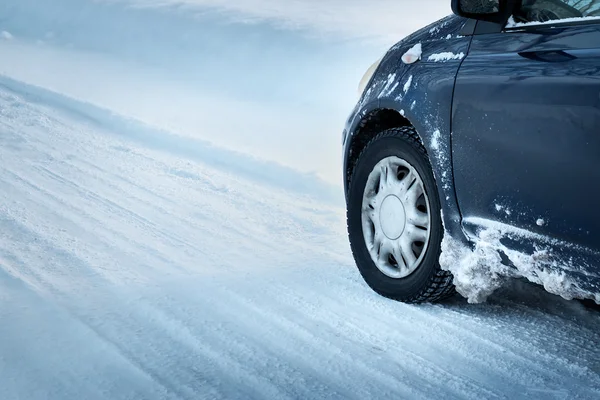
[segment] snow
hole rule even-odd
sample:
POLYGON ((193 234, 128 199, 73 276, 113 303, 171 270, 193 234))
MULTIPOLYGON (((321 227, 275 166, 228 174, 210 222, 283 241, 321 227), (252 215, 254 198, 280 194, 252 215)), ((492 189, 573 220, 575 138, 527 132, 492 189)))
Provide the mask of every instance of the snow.
POLYGON ((496 203, 494 206, 497 212, 502 212, 508 216, 512 215, 512 213, 511 209, 507 206, 499 204, 496 203))
POLYGON ((443 190, 446 202, 450 199, 450 192, 452 188, 452 184, 451 180, 453 176, 451 168, 451 160, 449 156, 450 150, 447 142, 443 142, 441 131, 438 129, 434 129, 430 124, 430 128, 433 132, 430 143, 431 152, 430 157, 431 162, 437 164, 437 167, 433 170, 437 171, 436 177, 437 183, 443 190))
POLYGON ((551 20, 542 22, 516 22, 513 16, 511 16, 505 28, 516 28, 537 26, 552 25, 564 23, 569 23, 584 22, 595 21, 600 20, 600 16, 593 16, 581 17, 567 18, 555 20, 551 20))
POLYGON ((405 53, 404 53, 402 57, 402 61, 406 64, 412 64, 421 59, 422 55, 422 45, 421 43, 417 43, 412 47, 405 53))
POLYGON ((555 258, 552 254, 552 246, 562 244, 554 239, 498 222, 477 218, 468 218, 464 221, 482 227, 475 238, 471 238, 474 242, 474 249, 468 248, 449 235, 444 236, 440 264, 443 269, 451 271, 454 276, 454 282, 459 293, 468 299, 469 303, 477 303, 485 301, 492 293, 506 284, 509 280, 517 278, 525 278, 532 282, 543 286, 549 292, 569 300, 577 298, 593 300, 600 304, 600 293, 585 291, 574 281, 567 276, 563 270, 576 270, 578 266, 570 265, 570 261, 560 260, 562 265, 557 266, 555 258), (532 255, 517 252, 506 247, 501 241, 507 238, 534 239, 539 243, 538 248, 532 255), (503 264, 500 252, 505 253, 514 265, 510 266, 503 264))
POLYGON ((394 73, 388 75, 386 82, 379 95, 378 98, 386 97, 393 93, 399 85, 399 82, 396 81, 396 74, 394 73))
POLYGON ((546 224, 544 219, 540 218, 538 220, 537 218, 536 224, 541 227, 545 225, 546 224))
POLYGON ((454 60, 461 60, 466 55, 462 52, 457 54, 450 52, 443 52, 441 53, 433 54, 428 57, 428 61, 440 62, 454 60))
POLYGON ((438 151, 440 150, 440 146, 441 134, 439 130, 435 130, 432 136, 431 147, 433 150, 438 151))
POLYGON ((429 32, 431 34, 435 34, 439 32, 439 31, 445 27, 446 27, 448 22, 444 22, 444 23, 437 25, 430 29, 429 32))
POLYGON ((412 84, 413 78, 413 77, 411 74, 408 79, 403 88, 404 93, 406 94, 410 88, 412 84))
MULTIPOLYGON (((517 281, 489 295, 486 305, 470 305, 459 295, 443 305, 409 305, 383 299, 367 287, 356 268, 346 238, 345 205, 339 182, 336 185, 324 180, 299 160, 317 164, 326 157, 325 169, 339 170, 337 134, 331 134, 336 151, 328 149, 329 132, 338 132, 340 116, 326 106, 331 91, 343 103, 341 87, 324 86, 334 76, 355 74, 339 66, 348 59, 311 47, 304 54, 280 53, 275 43, 253 66, 259 69, 277 59, 287 63, 267 71, 291 70, 298 81, 285 80, 285 75, 268 75, 271 86, 265 96, 252 90, 253 98, 230 89, 243 83, 230 70, 238 70, 244 49, 254 54, 255 48, 239 48, 226 37, 210 36, 212 47, 234 46, 215 67, 204 63, 206 48, 197 53, 191 52, 206 26, 186 19, 202 2, 65 0, 46 6, 35 0, 4 0, 2 8, 20 15, 2 19, 15 38, 0 42, 0 399, 444 398, 599 398, 600 322, 597 315, 578 304, 517 281), (304 120, 322 108, 320 119, 304 120), (74 25, 74 16, 83 15, 89 18, 74 25), (305 102, 316 102, 313 108, 303 108, 305 102), (216 82, 217 90, 202 79, 216 82)), ((551 290, 564 294, 576 289, 554 274, 538 278, 551 290)), ((483 288, 493 286, 494 275, 477 274, 483 288)), ((435 148, 444 149, 440 130, 433 137, 435 148)), ((393 91, 399 84, 396 75, 386 80, 393 91)), ((248 67, 243 79, 253 81, 254 67, 248 67)), ((243 26, 260 35, 264 26, 243 26)), ((444 247, 468 257, 462 248, 444 247)), ((222 2, 240 8, 243 2, 222 2)), ((227 30, 240 27, 230 21, 227 30)))

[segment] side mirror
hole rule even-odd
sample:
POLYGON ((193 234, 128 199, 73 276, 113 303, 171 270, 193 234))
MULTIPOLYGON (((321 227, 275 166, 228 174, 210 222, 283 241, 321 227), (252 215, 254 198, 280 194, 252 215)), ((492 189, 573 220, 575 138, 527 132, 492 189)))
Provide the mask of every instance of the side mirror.
POLYGON ((455 14, 463 17, 477 20, 494 22, 499 23, 506 23, 513 12, 518 0, 452 0, 452 9, 455 14))

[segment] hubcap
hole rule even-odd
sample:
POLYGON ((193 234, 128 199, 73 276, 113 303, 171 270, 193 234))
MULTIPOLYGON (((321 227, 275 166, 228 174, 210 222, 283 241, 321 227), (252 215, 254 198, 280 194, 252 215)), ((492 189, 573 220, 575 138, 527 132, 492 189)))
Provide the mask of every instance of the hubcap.
POLYGON ((401 236, 405 228, 406 218, 406 214, 401 200, 395 195, 388 195, 383 201, 380 209, 379 218, 383 233, 388 239, 395 240, 401 236))
POLYGON ((365 242, 374 263, 381 272, 392 278, 403 278, 411 274, 420 266, 428 248, 431 222, 429 200, 421 178, 414 167, 404 160, 395 156, 390 156, 380 161, 374 168, 368 178, 363 197, 362 212, 362 225, 365 242))

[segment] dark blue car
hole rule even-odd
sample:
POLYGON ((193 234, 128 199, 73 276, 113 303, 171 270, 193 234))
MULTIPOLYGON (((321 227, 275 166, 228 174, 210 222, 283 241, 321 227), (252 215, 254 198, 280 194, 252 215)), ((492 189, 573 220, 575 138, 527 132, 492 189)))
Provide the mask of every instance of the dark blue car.
POLYGON ((346 125, 343 135, 344 151, 344 172, 349 238, 355 261, 365 281, 378 294, 404 302, 433 302, 452 296, 456 290, 474 302, 481 301, 509 278, 521 277, 542 285, 549 291, 567 298, 593 299, 600 304, 600 0, 453 0, 454 14, 418 31, 396 44, 367 72, 360 89, 361 96, 346 125))

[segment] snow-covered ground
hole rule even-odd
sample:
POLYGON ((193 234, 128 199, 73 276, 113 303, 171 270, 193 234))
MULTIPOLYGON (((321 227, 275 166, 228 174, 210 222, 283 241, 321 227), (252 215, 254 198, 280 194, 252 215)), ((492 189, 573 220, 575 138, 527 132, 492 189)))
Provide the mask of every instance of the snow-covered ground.
POLYGON ((186 141, 93 108, 4 78, 0 83, 0 321, 0 399, 135 398, 439 398, 492 398, 496 397, 593 398, 600 395, 600 315, 526 285, 500 293, 485 305, 468 305, 459 298, 447 305, 410 306, 382 299, 366 288, 354 267, 346 244, 342 202, 302 175, 222 150, 215 154, 207 144, 186 141))
MULTIPOLYGON (((114 31, 161 25, 176 45, 199 33, 173 21, 182 16, 169 11, 125 9, 118 0, 101 10, 102 1, 56 0, 54 14, 34 0, 4 0, 0 8, 10 18, 0 21, 0 66, 0 399, 37 399, 370 398, 510 398, 592 399, 600 397, 600 314, 520 282, 495 294, 486 304, 469 305, 460 296, 444 305, 411 306, 383 299, 366 287, 353 264, 346 238, 342 192, 328 168, 339 170, 339 129, 344 117, 341 104, 327 107, 347 78, 330 83, 331 72, 351 56, 290 36, 271 50, 276 54, 294 40, 326 61, 341 56, 337 65, 304 71, 303 81, 274 88, 271 93, 250 95, 255 86, 227 85, 228 68, 215 82, 203 78, 202 68, 215 72, 225 65, 203 65, 196 74, 191 67, 198 59, 175 52, 163 58, 119 42, 101 27, 120 14, 123 19, 114 31), (87 10, 97 17, 75 27, 66 23, 87 10), (314 79, 318 101, 303 97, 310 74, 314 79), (292 135, 314 127, 321 129, 298 139, 292 135), (276 106, 288 100, 299 114, 276 106), (313 149, 307 163, 300 154, 303 148, 313 149), (311 120, 297 117, 321 109, 311 120), (281 138, 265 149, 278 132, 281 138), (87 42, 80 34, 89 29, 87 42)), ((349 104, 359 78, 349 66, 347 72, 349 104)), ((293 75, 295 65, 310 66, 298 53, 284 65, 293 75)), ((254 21, 248 33, 269 29, 254 21)), ((156 40, 157 53, 169 46, 156 40)), ((247 71, 255 77, 272 70, 247 71)))

